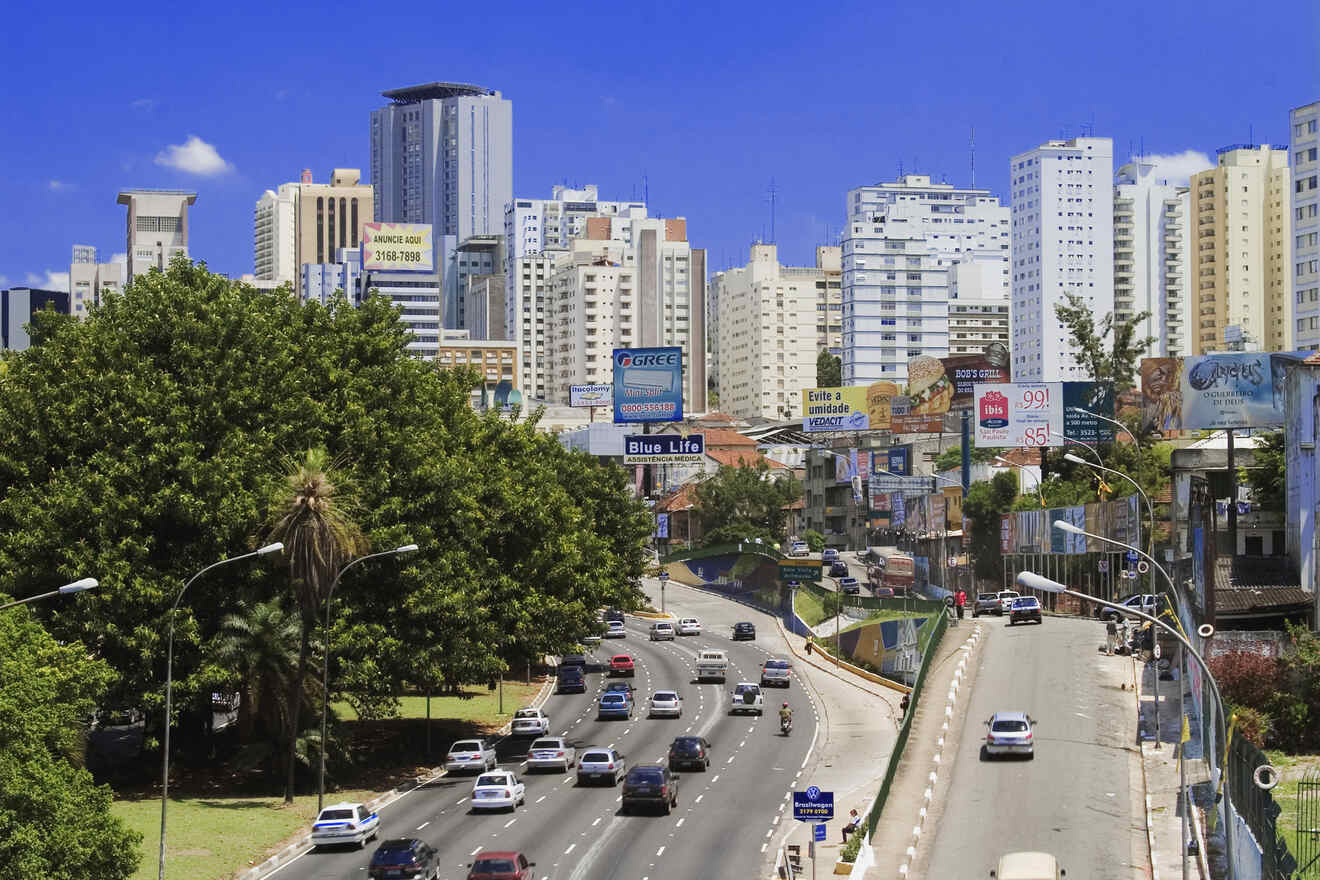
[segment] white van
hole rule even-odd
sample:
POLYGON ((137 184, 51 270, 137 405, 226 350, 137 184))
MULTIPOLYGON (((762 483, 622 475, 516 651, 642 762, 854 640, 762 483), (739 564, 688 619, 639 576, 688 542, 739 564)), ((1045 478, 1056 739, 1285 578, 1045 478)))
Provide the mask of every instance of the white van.
POLYGON ((726 681, 728 662, 725 652, 717 650, 703 650, 698 655, 696 666, 696 676, 698 681, 716 680, 722 683, 726 681))
POLYGON ((1017 852, 1004 855, 999 861, 997 869, 990 871, 989 877, 999 880, 1061 880, 1066 877, 1066 871, 1059 867, 1057 860, 1050 854, 1042 852, 1017 852))

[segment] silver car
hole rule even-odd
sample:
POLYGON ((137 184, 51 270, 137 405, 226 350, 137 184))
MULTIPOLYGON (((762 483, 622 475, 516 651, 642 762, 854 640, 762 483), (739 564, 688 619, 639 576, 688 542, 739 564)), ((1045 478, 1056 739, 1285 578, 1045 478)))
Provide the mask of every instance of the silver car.
POLYGON ((1024 712, 1018 711, 996 712, 985 722, 988 728, 984 749, 986 757, 1001 755, 1023 755, 1029 759, 1034 758, 1033 730, 1036 722, 1024 712))
POLYGON ((480 739, 455 741, 448 753, 445 765, 447 771, 452 772, 463 770, 482 772, 492 770, 499 765, 494 748, 485 741, 480 739))
POLYGON ((682 699, 676 691, 670 690, 658 690, 651 697, 649 707, 649 717, 657 717, 662 716, 679 718, 682 714, 682 699))
POLYGON ((626 764, 624 756, 613 749, 593 747, 585 750, 578 764, 577 782, 581 785, 593 782, 603 781, 612 786, 617 784, 626 774, 626 764))
POLYGON ((567 772, 576 762, 576 749, 566 740, 558 737, 537 739, 531 744, 527 757, 527 767, 529 771, 542 768, 557 769, 567 772))

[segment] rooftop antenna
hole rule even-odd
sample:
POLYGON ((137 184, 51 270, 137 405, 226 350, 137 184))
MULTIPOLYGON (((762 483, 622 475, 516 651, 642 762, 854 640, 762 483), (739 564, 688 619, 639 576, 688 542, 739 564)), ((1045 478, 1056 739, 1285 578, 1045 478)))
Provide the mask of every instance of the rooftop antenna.
POLYGON ((644 170, 643 179, 643 201, 648 207, 650 206, 649 199, 649 178, 644 170))
POLYGON ((775 214, 777 189, 773 176, 768 189, 770 206, 770 243, 776 242, 775 227, 775 214))
POLYGON ((900 158, 899 163, 898 174, 900 182, 904 175, 904 168, 902 160, 900 158))
POLYGON ((970 163, 971 181, 971 188, 975 189, 975 144, 974 125, 971 129, 969 144, 970 163))
POLYGON ((1139 148, 1141 157, 1144 161, 1145 157, 1144 144, 1144 135, 1140 137, 1139 142, 1140 146, 1139 148))

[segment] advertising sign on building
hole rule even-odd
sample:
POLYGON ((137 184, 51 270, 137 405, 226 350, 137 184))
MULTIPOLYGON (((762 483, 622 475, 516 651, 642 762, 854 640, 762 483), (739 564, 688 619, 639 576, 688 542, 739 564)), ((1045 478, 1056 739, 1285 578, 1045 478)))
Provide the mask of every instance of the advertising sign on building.
POLYGON ((953 384, 953 394, 951 400, 951 407, 964 407, 971 404, 974 396, 974 385, 979 384, 1008 383, 1011 377, 1006 347, 1001 346, 990 354, 960 355, 941 359, 946 375, 953 384), (1003 350, 1002 358, 998 353, 999 349, 1003 350))
POLYGON ((666 513, 656 513, 656 524, 654 537, 667 540, 670 536, 669 531, 669 520, 670 514, 666 513))
POLYGON ((1183 358, 1144 358, 1140 366, 1141 385, 1147 419, 1160 431, 1261 427, 1281 424, 1283 420, 1283 381, 1287 366, 1305 357, 1308 353, 1254 353, 1207 354, 1183 358))
POLYGON ((1075 383, 1007 383, 976 386, 973 411, 976 444, 983 448, 1004 448, 1058 446, 1065 445, 1065 437, 1083 442, 1109 442, 1113 440, 1113 427, 1094 416, 1074 411, 1065 413, 1068 407, 1076 407, 1109 418, 1113 418, 1113 395, 1110 387, 1087 382, 1075 383))
POLYGON ((612 406, 612 399, 613 385, 570 385, 570 407, 587 407, 612 406))
POLYGON ((679 347, 629 349, 617 348, 613 350, 613 402, 615 423, 632 423, 683 420, 683 396, 682 351, 679 347))
POLYGON ((627 435, 624 439, 624 464, 684 464, 699 463, 704 456, 704 434, 691 434, 685 437, 677 434, 652 434, 650 435, 627 435))
POLYGON ((891 447, 888 451, 888 467, 884 469, 892 474, 907 475, 911 473, 911 444, 891 447))
POLYGON ((407 271, 434 272, 432 224, 384 223, 364 223, 361 241, 362 267, 364 271, 407 271))
POLYGON ((803 432, 850 431, 870 430, 870 420, 867 408, 867 388, 863 386, 849 387, 809 388, 802 391, 803 432))

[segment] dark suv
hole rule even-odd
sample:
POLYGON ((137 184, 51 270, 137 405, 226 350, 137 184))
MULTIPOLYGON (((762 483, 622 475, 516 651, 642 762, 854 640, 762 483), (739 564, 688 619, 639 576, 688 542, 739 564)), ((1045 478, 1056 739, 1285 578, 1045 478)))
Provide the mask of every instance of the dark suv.
POLYGON ((368 870, 368 877, 372 880, 384 880, 384 878, 431 878, 439 876, 439 867, 437 857, 437 851, 419 839, 402 838, 387 840, 381 843, 372 855, 368 870))
POLYGON ((739 622, 734 625, 732 635, 732 640, 755 640, 756 636, 756 631, 754 625, 749 622, 739 622))
POLYGON ((557 693, 577 692, 586 693, 586 678, 582 667, 576 666, 560 666, 558 670, 556 687, 557 693))
POLYGON ((659 806, 666 815, 677 805, 678 783, 678 776, 661 764, 643 764, 634 766, 628 773, 624 780, 622 792, 622 809, 626 814, 635 806, 659 806))
POLYGON ((710 743, 700 736, 685 735, 676 737, 669 748, 668 757, 668 763, 670 771, 676 771, 684 767, 693 767, 703 771, 709 768, 710 760, 710 743))

